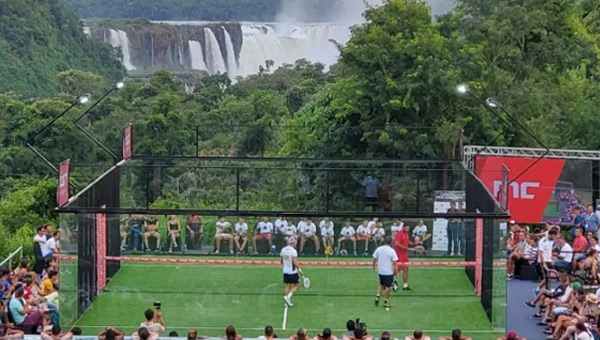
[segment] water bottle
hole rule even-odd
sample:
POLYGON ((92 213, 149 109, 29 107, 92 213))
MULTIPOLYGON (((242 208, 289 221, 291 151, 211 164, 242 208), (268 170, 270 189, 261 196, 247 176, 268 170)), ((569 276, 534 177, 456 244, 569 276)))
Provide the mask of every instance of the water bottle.
POLYGON ((276 246, 274 245, 272 245, 271 250, 271 254, 274 255, 276 254, 277 250, 276 246))

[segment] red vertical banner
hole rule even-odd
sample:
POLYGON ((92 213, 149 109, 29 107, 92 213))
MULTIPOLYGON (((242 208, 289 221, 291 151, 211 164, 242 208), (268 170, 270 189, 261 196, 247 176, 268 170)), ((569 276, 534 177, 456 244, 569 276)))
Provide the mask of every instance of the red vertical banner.
POLYGON ((122 155, 125 160, 132 158, 132 124, 128 124, 124 130, 123 145, 122 155))
POLYGON ((476 230, 475 243, 475 258, 476 262, 475 273, 475 291, 477 296, 480 297, 482 289, 483 263, 483 226, 484 222, 482 218, 477 218, 475 225, 476 230))
POLYGON ((106 284, 106 214, 100 213, 96 215, 96 239, 97 279, 97 288, 98 292, 102 291, 106 284))
POLYGON ((59 183, 57 189, 57 203, 59 207, 61 207, 68 203, 69 199, 69 180, 70 164, 70 160, 68 159, 59 164, 59 183))

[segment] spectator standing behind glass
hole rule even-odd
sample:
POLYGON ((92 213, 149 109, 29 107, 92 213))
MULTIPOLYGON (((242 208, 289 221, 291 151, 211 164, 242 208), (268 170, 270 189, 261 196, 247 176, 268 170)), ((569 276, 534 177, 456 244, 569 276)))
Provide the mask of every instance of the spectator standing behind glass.
POLYGON ((177 239, 180 235, 181 231, 181 227, 179 219, 174 215, 170 215, 170 219, 167 223, 169 236, 170 238, 170 245, 169 250, 170 254, 173 250, 173 247, 177 247, 178 246, 177 241, 177 239))
MULTIPOLYGON (((458 218, 451 218, 448 220, 447 231, 447 237, 448 241, 447 256, 459 255, 459 235, 461 220, 458 218)), ((457 202, 451 202, 451 207, 447 210, 447 214, 456 214, 460 213, 460 209, 458 207, 457 202)))
POLYGON ((140 328, 145 328, 153 335, 159 336, 162 332, 166 331, 167 327, 162 316, 162 312, 158 307, 154 311, 151 309, 147 309, 144 313, 146 321, 140 324, 140 328))
POLYGON ((586 229, 583 225, 584 219, 584 215, 579 207, 575 207, 574 209, 572 221, 572 225, 571 230, 573 239, 575 236, 575 230, 578 228, 586 229))
POLYGON ((379 204, 379 188, 381 187, 381 183, 379 179, 375 177, 369 175, 363 180, 362 184, 364 188, 364 197, 366 205, 372 207, 372 210, 375 211, 379 204))
POLYGON ((192 215, 187 218, 186 224, 186 228, 190 234, 190 242, 194 249, 200 249, 204 236, 204 230, 203 225, 199 216, 195 215, 192 215))
POLYGON ((592 231, 593 233, 597 235, 598 231, 598 225, 599 221, 597 216, 594 210, 594 206, 592 204, 588 204, 586 213, 583 217, 583 222, 582 222, 586 232, 592 231))
POLYGON ((239 255, 244 252, 247 245, 248 237, 247 235, 248 231, 248 226, 243 217, 240 217, 238 221, 235 226, 235 242, 237 247, 237 251, 238 255, 239 255), (241 239, 242 243, 239 243, 241 239))
POLYGON ((58 245, 59 239, 59 232, 57 231, 53 233, 52 233, 51 237, 47 238, 46 243, 47 247, 49 248, 52 253, 52 257, 58 255, 59 251, 58 245))
POLYGON ((131 234, 133 241, 133 251, 135 252, 141 249, 140 242, 140 241, 142 237, 142 230, 144 226, 145 222, 144 217, 141 215, 132 215, 130 221, 129 221, 131 229, 131 234))
POLYGON ((231 254, 235 253, 234 252, 234 246, 233 248, 234 237, 232 234, 231 222, 226 221, 224 217, 220 217, 216 224, 215 223, 216 228, 215 237, 216 246, 215 255, 220 253, 221 240, 229 241, 229 249, 231 254))

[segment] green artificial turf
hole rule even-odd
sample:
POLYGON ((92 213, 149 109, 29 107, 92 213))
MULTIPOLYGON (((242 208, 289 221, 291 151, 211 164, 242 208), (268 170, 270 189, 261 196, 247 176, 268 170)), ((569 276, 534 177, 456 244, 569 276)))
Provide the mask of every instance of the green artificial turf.
MULTIPOLYGON (((306 327, 312 336, 324 327, 331 327, 336 334, 341 334, 347 320, 359 317, 366 322, 369 332, 376 334, 388 329, 396 337, 404 336, 415 329, 422 329, 432 336, 447 335, 452 328, 460 328, 475 339, 495 339, 499 331, 493 330, 462 268, 412 268, 410 273, 411 291, 394 293, 392 299, 393 306, 389 311, 374 306, 373 299, 379 277, 369 268, 332 268, 305 266, 304 271, 313 280, 310 290, 302 289, 292 298, 295 306, 289 309, 286 330, 282 330, 284 304, 282 299, 283 289, 281 268, 270 266, 207 265, 189 264, 157 264, 123 263, 119 272, 114 276, 105 289, 76 323, 87 334, 97 334, 106 326, 115 326, 131 335, 143 319, 143 310, 152 307, 154 301, 161 300, 168 331, 174 330, 184 335, 190 327, 197 328, 202 335, 221 336, 227 324, 234 324, 240 333, 248 337, 260 336, 265 325, 273 325, 278 336, 287 338, 299 327, 306 327)), ((68 314, 73 306, 65 305, 64 313, 68 314)), ((61 323, 72 325, 66 317, 61 323)), ((68 295, 60 299, 69 301, 68 295)), ((66 291, 62 295, 73 294, 66 291)))

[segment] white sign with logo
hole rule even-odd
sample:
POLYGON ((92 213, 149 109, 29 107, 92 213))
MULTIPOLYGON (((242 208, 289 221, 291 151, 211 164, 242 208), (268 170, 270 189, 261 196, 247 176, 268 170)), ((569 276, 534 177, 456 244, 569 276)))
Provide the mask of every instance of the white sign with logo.
MULTIPOLYGON (((447 213, 450 208, 452 203, 455 202, 458 209, 465 211, 466 197, 465 191, 435 191, 434 213, 447 213)), ((432 245, 432 250, 437 251, 447 251, 448 245, 447 229, 448 223, 448 219, 439 218, 435 219, 433 224, 432 245)))

